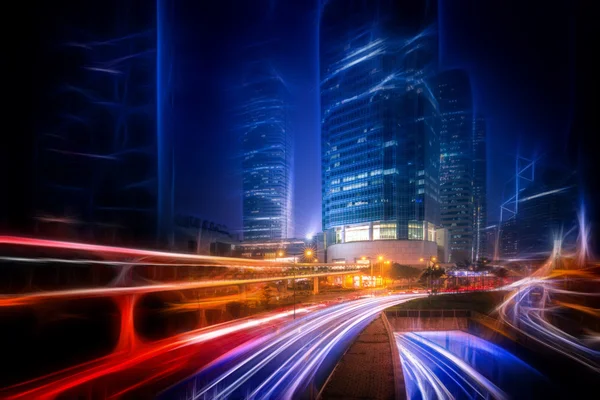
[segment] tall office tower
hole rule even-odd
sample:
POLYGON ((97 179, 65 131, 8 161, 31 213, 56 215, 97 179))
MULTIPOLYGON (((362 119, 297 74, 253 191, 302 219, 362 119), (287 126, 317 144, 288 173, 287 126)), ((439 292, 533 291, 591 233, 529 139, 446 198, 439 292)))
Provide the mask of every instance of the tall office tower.
POLYGON ((293 166, 291 135, 288 122, 286 99, 288 95, 284 82, 268 63, 261 60, 247 65, 245 82, 242 89, 245 101, 240 114, 243 136, 243 240, 285 239, 292 236, 292 164, 293 166))
POLYGON ((156 81, 157 119, 156 123, 157 165, 157 241, 159 246, 172 249, 176 247, 175 242, 175 155, 175 138, 180 131, 187 131, 189 126, 182 127, 182 118, 177 118, 176 111, 186 100, 181 100, 185 85, 181 73, 177 72, 180 67, 181 55, 175 51, 181 47, 177 42, 178 37, 182 35, 176 31, 181 27, 178 17, 182 12, 180 8, 181 3, 168 0, 156 0, 156 36, 157 40, 156 59, 156 81))
POLYGON ((441 115, 440 138, 440 180, 441 226, 448 229, 450 238, 450 261, 455 262, 461 262, 465 260, 472 260, 473 234, 473 127, 472 99, 470 81, 467 73, 462 70, 447 70, 438 75, 436 81, 437 98, 441 115))
POLYGON ((51 47, 47 62, 60 73, 60 82, 51 92, 53 97, 47 99, 47 115, 35 119, 41 126, 36 138, 36 234, 46 236, 60 236, 89 241, 119 244, 154 245, 156 237, 156 140, 155 115, 156 49, 155 8, 131 1, 117 1, 93 5, 74 3, 65 9, 62 19, 66 34, 51 47))
POLYGON ((351 258, 362 252, 383 253, 400 261, 415 265, 431 251, 432 256, 437 254, 434 229, 438 222, 438 191, 439 147, 437 132, 438 114, 435 95, 426 81, 436 73, 438 48, 437 29, 437 3, 429 1, 353 1, 331 0, 323 6, 320 24, 320 57, 321 89, 323 230, 327 233, 328 259, 351 258), (357 246, 350 245, 358 241, 368 242, 357 246), (422 249, 413 253, 405 249, 422 249))
POLYGON ((475 116, 473 130, 473 228, 473 255, 472 260, 475 261, 488 256, 486 240, 487 215, 487 181, 486 177, 487 173, 486 141, 486 120, 480 115, 475 116))

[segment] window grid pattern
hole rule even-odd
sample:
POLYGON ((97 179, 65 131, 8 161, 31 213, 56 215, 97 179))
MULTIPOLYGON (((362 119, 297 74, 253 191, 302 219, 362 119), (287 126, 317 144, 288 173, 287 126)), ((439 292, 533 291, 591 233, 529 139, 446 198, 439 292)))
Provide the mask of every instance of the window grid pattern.
MULTIPOLYGON (((322 20, 321 43, 322 188, 323 206, 323 230, 336 230, 336 243, 344 239, 339 228, 355 224, 381 222, 381 227, 374 231, 371 240, 392 239, 409 239, 409 221, 426 221, 439 224, 438 202, 439 140, 437 134, 439 115, 437 102, 427 80, 435 73, 437 52, 437 34, 435 24, 408 27, 413 23, 381 19, 382 8, 391 6, 386 2, 344 2, 345 15, 351 14, 343 23, 334 15, 343 2, 331 1, 325 8, 322 20), (331 15, 336 23, 327 22, 331 15)), ((355 234, 346 229, 345 239, 365 236, 364 232, 355 234)))
POLYGON ((245 86, 248 100, 240 110, 243 156, 242 164, 243 174, 243 227, 245 240, 285 239, 291 236, 292 230, 291 218, 292 184, 291 168, 292 162, 292 150, 287 118, 286 94, 282 81, 276 77, 259 70, 251 82, 245 86))

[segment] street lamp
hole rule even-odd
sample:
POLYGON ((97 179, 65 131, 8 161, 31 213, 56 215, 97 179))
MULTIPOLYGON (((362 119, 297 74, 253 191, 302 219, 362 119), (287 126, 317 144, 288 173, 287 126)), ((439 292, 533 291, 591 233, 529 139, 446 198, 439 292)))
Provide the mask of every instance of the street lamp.
POLYGON ((431 304, 431 296, 433 295, 432 280, 432 275, 435 264, 435 261, 438 259, 434 256, 431 256, 429 260, 427 271, 428 269, 428 271, 429 301, 431 304))
MULTIPOLYGON (((295 321, 296 315, 296 271, 297 257, 295 257, 303 253, 298 253, 300 254, 293 254, 294 258, 294 267, 292 268, 293 274, 293 292, 294 290, 293 297, 293 318, 295 321)), ((314 252, 310 249, 306 249, 303 254, 304 254, 305 258, 309 258, 313 253, 314 252)), ((282 256, 284 252, 280 252, 279 255, 282 256)))
MULTIPOLYGON (((369 257, 368 262, 369 260, 370 272, 370 280, 372 286, 373 276, 373 264, 371 259, 369 257)), ((366 256, 362 256, 361 259, 362 260, 364 261, 368 259, 367 258, 366 256)))
MULTIPOLYGON (((379 272, 381 273, 382 281, 382 287, 384 287, 384 278, 383 269, 379 272)), ((386 265, 390 265, 390 262, 391 261, 387 260, 383 263, 386 265)))

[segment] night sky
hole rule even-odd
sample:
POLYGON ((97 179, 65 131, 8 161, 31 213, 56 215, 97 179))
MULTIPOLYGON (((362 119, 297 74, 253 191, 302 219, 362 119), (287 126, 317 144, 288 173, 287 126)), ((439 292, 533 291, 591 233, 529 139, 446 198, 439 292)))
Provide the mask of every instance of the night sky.
MULTIPOLYGON (((241 175, 239 159, 239 134, 232 128, 231 110, 243 100, 236 96, 236 87, 241 81, 244 59, 240 57, 245 46, 270 40, 276 42, 271 60, 288 85, 291 96, 291 125, 295 141, 295 186, 294 209, 297 237, 320 230, 321 207, 318 75, 318 22, 317 1, 230 1, 203 3, 180 1, 182 49, 178 57, 184 63, 182 79, 188 92, 182 114, 189 131, 177 138, 177 184, 176 207, 225 223, 233 230, 241 229, 241 175)), ((489 198, 489 221, 497 219, 504 188, 510 189, 513 185, 505 185, 514 172, 514 159, 517 152, 528 158, 544 156, 562 165, 571 122, 574 82, 574 11, 567 1, 554 1, 551 8, 539 1, 520 2, 516 1, 484 2, 473 0, 445 0, 440 5, 440 68, 465 68, 471 75, 476 110, 484 115, 488 120, 489 198)))

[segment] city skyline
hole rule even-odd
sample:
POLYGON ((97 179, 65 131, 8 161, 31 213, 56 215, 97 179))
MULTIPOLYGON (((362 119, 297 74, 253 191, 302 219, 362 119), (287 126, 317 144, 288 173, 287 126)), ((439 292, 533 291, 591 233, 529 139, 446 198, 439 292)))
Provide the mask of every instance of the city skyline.
MULTIPOLYGON (((177 126, 176 130, 170 132, 178 134, 169 139, 173 148, 171 155, 166 151, 163 160, 173 158, 173 173, 162 173, 165 180, 170 174, 177 183, 173 185, 172 193, 167 192, 162 198, 171 198, 172 214, 179 214, 209 215, 214 220, 230 226, 232 231, 241 232, 241 211, 242 207, 239 201, 239 195, 226 186, 225 182, 241 182, 241 169, 236 171, 239 160, 230 155, 226 157, 214 157, 219 154, 223 154, 225 141, 232 134, 225 134, 224 125, 218 128, 214 123, 214 119, 211 127, 211 117, 202 111, 199 114, 209 125, 198 124, 198 120, 190 125, 189 103, 184 99, 190 99, 190 89, 197 84, 187 78, 191 60, 195 58, 188 48, 188 41, 184 40, 182 34, 189 30, 185 19, 181 20, 180 13, 187 13, 193 15, 198 9, 185 2, 179 2, 171 7, 169 19, 177 18, 180 25, 176 27, 169 27, 165 23, 163 29, 167 26, 169 33, 162 46, 164 52, 168 53, 170 68, 176 68, 178 72, 178 80, 186 83, 179 82, 172 96, 176 101, 172 102, 174 110, 171 117, 177 126), (218 135, 198 135, 189 136, 182 134, 195 124, 197 133, 203 132, 208 128, 212 130, 218 129, 218 135), (212 162, 213 158, 217 165, 208 176, 204 175, 203 168, 198 169, 198 163, 212 162), (205 187, 209 185, 216 196, 198 196, 196 187, 205 187), (217 150, 210 155, 205 150, 210 142, 218 144, 217 150), (206 145, 199 147, 197 141, 201 136, 206 145), (203 157, 190 157, 191 154, 203 154, 203 157), (195 136, 190 143, 186 141, 195 136), (186 144, 182 147, 184 137, 186 144), (217 203, 223 204, 217 207, 217 203), (221 196, 225 193, 229 195, 221 196)), ((299 98, 306 100, 305 94, 299 94, 302 90, 298 88, 297 80, 288 78, 294 75, 290 65, 294 65, 291 54, 295 54, 293 60, 297 61, 301 54, 307 54, 315 41, 309 36, 301 38, 296 37, 298 32, 288 34, 298 42, 303 42, 307 47, 294 48, 294 52, 286 52, 284 48, 289 41, 284 37, 278 40, 284 44, 279 44, 272 58, 275 65, 277 65, 283 79, 291 90, 292 98, 290 109, 292 114, 290 120, 294 126, 295 136, 295 146, 303 156, 296 158, 293 170, 298 172, 295 185, 304 189, 295 191, 295 209, 294 220, 298 222, 296 236, 303 236, 307 233, 313 233, 319 230, 320 222, 320 213, 316 213, 319 207, 314 207, 315 201, 307 202, 306 196, 317 197, 318 203, 321 196, 314 191, 318 186, 317 182, 312 181, 306 185, 306 175, 318 176, 318 169, 313 161, 315 156, 314 150, 306 151, 306 147, 318 133, 318 126, 311 129, 301 127, 297 132, 298 120, 302 118, 305 124, 310 123, 314 111, 305 112, 311 108, 312 101, 299 105, 299 98), (298 117, 299 113, 307 117, 298 117)), ((319 11, 315 5, 307 5, 299 15, 296 6, 284 7, 278 2, 268 4, 269 13, 264 13, 260 7, 251 7, 255 15, 269 15, 260 19, 265 27, 255 34, 250 35, 247 39, 238 41, 240 47, 246 46, 248 42, 255 42, 261 37, 265 38, 265 32, 275 33, 284 25, 277 16, 303 15, 302 27, 305 31, 318 32, 318 25, 319 11)), ((440 4, 439 30, 440 34, 440 69, 446 69, 449 64, 457 64, 456 56, 451 53, 465 52, 468 46, 463 46, 457 52, 457 41, 449 38, 456 38, 463 34, 460 29, 450 29, 454 25, 456 10, 443 1, 440 4)), ((488 137, 492 145, 498 138, 498 122, 492 111, 491 116, 486 113, 482 113, 481 86, 475 83, 481 80, 481 67, 475 68, 466 61, 465 66, 474 83, 474 110, 485 116, 488 128, 488 137)), ((494 179, 491 188, 488 207, 489 220, 493 221, 499 209, 499 204, 503 199, 501 185, 498 179, 494 179)), ((499 157, 508 158, 514 158, 510 154, 494 151, 488 162, 491 176, 505 173, 506 168, 498 168, 499 157)), ((526 143, 518 147, 510 146, 525 154, 535 154, 537 150, 526 143)), ((257 21, 238 27, 235 35, 239 38, 239 32, 246 30, 251 26, 257 28, 257 21)), ((210 7, 210 15, 217 16, 224 15, 219 9, 210 7)), ((226 36, 219 39, 219 43, 231 43, 233 36, 226 36)), ((315 86, 307 85, 303 92, 315 92, 315 86)), ((215 66, 222 65, 223 57, 215 59, 215 66)), ((223 70, 228 72, 235 71, 236 66, 229 66, 223 70)), ((461 11, 468 14, 478 11, 472 8, 461 11)), ((228 149, 239 145, 234 142, 228 141, 228 149)), ((556 71, 564 70, 565 61, 557 67, 556 71)), ((226 86, 223 96, 227 97, 231 91, 226 86)), ((507 102, 508 96, 496 96, 499 102, 503 97, 507 102)), ((532 95, 536 90, 529 90, 527 95, 532 95)), ((218 43, 215 44, 211 51, 218 49, 218 43)), ((162 17, 166 18, 167 12, 163 10, 162 17)), ((523 10, 523 14, 529 12, 529 8, 523 10)), ((484 16, 488 10, 480 10, 484 16)), ((236 13, 245 9, 243 5, 236 13)), ((551 70, 544 74, 551 76, 551 70)), ((235 20, 236 14, 230 15, 235 20)), ((538 53, 544 48, 537 48, 538 53)), ((309 75, 316 76, 313 71, 309 75)), ((546 146, 540 141, 541 147, 546 146)), ((479 20, 472 21, 480 24, 479 20)), ((217 98, 217 102, 224 101, 217 98)), ((221 77, 226 76, 224 71, 221 77)), ((201 79, 201 74, 196 80, 201 79)), ((557 128, 561 124, 555 124, 557 128)))
POLYGON ((13 399, 52 398, 352 399, 379 400, 414 398, 587 398, 600 376, 600 189, 598 149, 597 60, 598 24, 587 3, 567 1, 395 0, 57 0, 16 4, 15 24, 3 23, 4 125, 0 154, 0 315, 5 373, 0 375, 0 397, 13 399))

